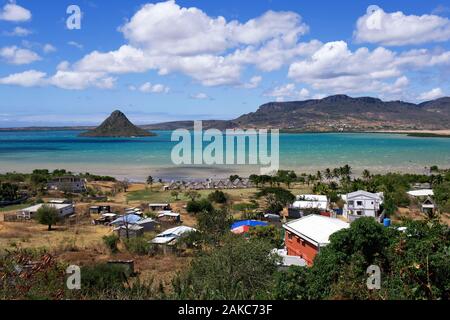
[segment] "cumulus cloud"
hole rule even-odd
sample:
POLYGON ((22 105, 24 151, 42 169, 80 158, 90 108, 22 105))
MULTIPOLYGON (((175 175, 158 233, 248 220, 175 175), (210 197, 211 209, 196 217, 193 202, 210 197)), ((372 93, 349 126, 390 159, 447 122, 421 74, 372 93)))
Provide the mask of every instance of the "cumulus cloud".
POLYGON ((248 89, 254 89, 258 87, 262 81, 264 79, 260 76, 253 76, 248 82, 243 84, 241 87, 248 89))
POLYGON ((211 98, 205 93, 199 93, 195 94, 193 94, 189 97, 192 99, 201 100, 210 100, 211 98))
POLYGON ((147 82, 143 84, 138 88, 139 90, 140 91, 144 93, 168 93, 170 90, 170 88, 164 85, 160 84, 154 84, 154 85, 149 82, 147 82))
POLYGON ((36 53, 30 50, 17 47, 18 46, 11 46, 9 47, 4 47, 0 49, 0 58, 8 63, 18 65, 22 65, 29 64, 36 61, 41 60, 41 57, 36 53))
POLYGON ((222 17, 211 17, 198 8, 184 8, 171 1, 152 4, 145 4, 120 29, 128 43, 115 50, 108 52, 93 51, 70 67, 75 71, 115 73, 145 72, 149 70, 155 70, 161 75, 178 72, 186 75, 206 86, 239 85, 242 69, 248 64, 256 64, 261 70, 272 71, 281 68, 283 64, 296 56, 307 53, 315 43, 303 45, 298 43, 298 38, 309 30, 298 14, 291 12, 277 12, 269 11, 261 16, 243 23, 236 21, 227 21, 222 17))
POLYGON ((294 83, 289 83, 289 84, 278 86, 264 93, 264 96, 275 98, 277 102, 285 101, 289 99, 292 100, 302 100, 306 99, 310 97, 310 93, 308 89, 304 88, 299 90, 294 83))
POLYGON ((434 88, 429 91, 421 93, 418 97, 417 99, 421 101, 425 101, 432 100, 445 96, 445 94, 441 88, 434 88))
POLYGON ((50 53, 57 51, 56 50, 56 49, 53 45, 49 44, 45 44, 42 48, 43 52, 47 54, 50 53))
POLYGON ((30 11, 29 10, 25 8, 20 6, 13 2, 12 2, 5 4, 3 8, 1 9, 0 10, 0 20, 3 20, 13 22, 23 22, 31 20, 32 15, 30 11))
POLYGON ((301 22, 301 18, 298 14, 291 12, 277 12, 269 11, 260 17, 250 20, 244 24, 234 21, 227 22, 224 17, 211 17, 196 7, 182 8, 172 0, 165 2, 145 5, 126 23, 119 29, 133 46, 145 49, 153 54, 188 55, 215 53, 220 53, 228 49, 242 44, 247 45, 258 45, 270 39, 278 38, 287 43, 295 44, 299 36, 307 32, 309 28, 301 22))
POLYGON ((20 73, 12 74, 6 77, 0 79, 0 84, 11 85, 15 85, 25 87, 41 86, 46 84, 46 73, 34 70, 31 70, 20 73))
POLYGON ((358 19, 357 23, 357 27, 354 33, 355 40, 358 42, 377 43, 384 45, 391 46, 411 45, 432 42, 442 42, 450 39, 450 19, 434 15, 423 15, 419 16, 413 15, 406 15, 400 11, 391 13, 387 13, 382 9, 376 6, 370 6, 366 14, 358 19))
POLYGON ((75 47, 81 50, 82 48, 83 50, 83 45, 75 41, 69 41, 67 44, 71 46, 75 47))
POLYGON ((31 30, 21 27, 16 27, 11 31, 9 32, 5 32, 5 35, 10 36, 26 37, 27 36, 33 33, 31 30))

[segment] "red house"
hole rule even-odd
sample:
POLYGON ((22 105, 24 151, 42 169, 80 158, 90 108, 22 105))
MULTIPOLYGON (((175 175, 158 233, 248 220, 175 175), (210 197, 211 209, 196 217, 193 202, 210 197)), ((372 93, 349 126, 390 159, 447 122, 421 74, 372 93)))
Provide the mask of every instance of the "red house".
POLYGON ((302 218, 286 223, 283 227, 286 231, 285 236, 285 244, 288 256, 298 256, 306 261, 309 267, 311 266, 315 257, 322 247, 326 246, 329 242, 329 237, 334 233, 345 228, 349 228, 349 224, 341 220, 318 215, 309 215, 302 218))

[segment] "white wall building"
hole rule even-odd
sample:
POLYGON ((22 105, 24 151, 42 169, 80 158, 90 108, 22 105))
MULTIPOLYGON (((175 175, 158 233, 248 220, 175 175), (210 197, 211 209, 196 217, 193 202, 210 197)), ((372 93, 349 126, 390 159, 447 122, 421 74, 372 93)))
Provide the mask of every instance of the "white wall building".
POLYGON ((343 195, 341 197, 345 202, 343 210, 343 216, 351 222, 360 217, 372 217, 377 218, 381 212, 380 211, 381 207, 384 198, 383 193, 372 193, 365 191, 361 190, 354 192, 343 195))
POLYGON ((39 204, 20 210, 17 214, 22 216, 26 218, 31 218, 36 214, 39 209, 45 205, 54 208, 59 211, 58 212, 60 217, 65 217, 74 214, 74 206, 71 204, 39 204))

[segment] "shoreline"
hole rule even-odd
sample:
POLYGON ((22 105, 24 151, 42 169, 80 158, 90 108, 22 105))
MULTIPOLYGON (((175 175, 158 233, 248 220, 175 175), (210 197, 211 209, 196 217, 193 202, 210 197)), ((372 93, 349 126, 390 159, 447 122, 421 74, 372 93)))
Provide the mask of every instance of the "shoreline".
MULTIPOLYGON (((231 166, 227 167, 219 166, 210 166, 194 167, 190 166, 152 167, 148 166, 144 167, 130 166, 126 167, 122 166, 104 166, 100 167, 93 165, 80 166, 72 164, 60 165, 51 164, 50 165, 37 164, 33 166, 17 166, 13 168, 9 168, 1 167, 0 174, 15 172, 20 173, 30 173, 35 169, 47 169, 51 171, 58 169, 65 169, 74 173, 89 173, 97 175, 112 176, 119 180, 127 179, 131 182, 140 183, 144 183, 150 174, 154 179, 161 179, 164 181, 176 181, 180 180, 191 181, 195 181, 209 179, 215 180, 228 178, 232 175, 238 175, 242 177, 247 177, 253 174, 261 174, 259 168, 248 166, 231 166)), ((373 174, 401 173, 422 174, 429 174, 428 167, 424 167, 419 165, 405 166, 396 166, 389 165, 385 166, 352 166, 353 175, 358 176, 366 169, 373 174)), ((291 167, 281 167, 280 170, 293 170, 299 175, 303 173, 308 174, 316 174, 318 170, 323 171, 328 168, 333 169, 333 166, 303 166, 291 167)), ((335 167, 339 167, 341 165, 336 163, 335 167)))

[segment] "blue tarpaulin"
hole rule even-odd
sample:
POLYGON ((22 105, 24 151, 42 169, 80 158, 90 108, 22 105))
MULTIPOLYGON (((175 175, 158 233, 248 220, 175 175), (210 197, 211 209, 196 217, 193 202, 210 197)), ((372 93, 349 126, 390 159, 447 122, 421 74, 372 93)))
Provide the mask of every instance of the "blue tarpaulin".
POLYGON ((246 226, 250 227, 263 226, 268 226, 268 223, 266 222, 254 220, 243 220, 245 221, 240 221, 236 222, 232 225, 231 230, 241 227, 246 226))
POLYGON ((113 221, 111 224, 115 225, 116 224, 122 224, 126 223, 133 224, 137 222, 142 219, 141 217, 133 214, 128 214, 130 215, 123 216, 113 221))

